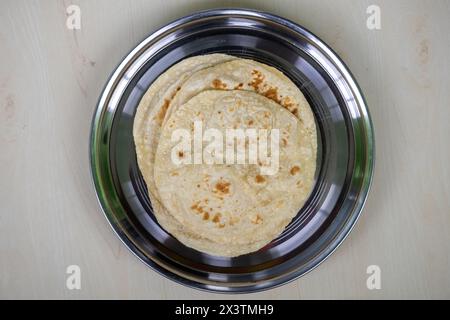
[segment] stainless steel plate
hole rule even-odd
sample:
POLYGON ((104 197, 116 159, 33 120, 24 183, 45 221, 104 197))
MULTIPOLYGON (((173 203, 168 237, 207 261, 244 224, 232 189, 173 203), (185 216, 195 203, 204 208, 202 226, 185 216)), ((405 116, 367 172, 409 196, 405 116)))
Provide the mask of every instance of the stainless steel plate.
POLYGON ((94 116, 90 141, 90 155, 93 180, 100 204, 113 229, 128 248, 147 265, 169 278, 185 285, 210 291, 234 293, 259 291, 281 285, 310 271, 332 253, 352 229, 363 207, 371 182, 374 159, 374 139, 370 117, 363 97, 355 81, 343 63, 329 47, 308 31, 296 24, 278 16, 257 11, 240 9, 218 9, 200 12, 177 20, 158 30, 137 46, 114 71, 101 96, 94 116), (320 134, 318 171, 315 189, 306 204, 279 238, 257 252, 234 258, 225 258, 208 255, 186 247, 161 228, 154 217, 144 182, 137 166, 132 134, 133 119, 138 102, 151 83, 170 66, 187 57, 214 52, 227 53, 260 61, 280 69, 294 81, 308 99, 314 111, 320 134))

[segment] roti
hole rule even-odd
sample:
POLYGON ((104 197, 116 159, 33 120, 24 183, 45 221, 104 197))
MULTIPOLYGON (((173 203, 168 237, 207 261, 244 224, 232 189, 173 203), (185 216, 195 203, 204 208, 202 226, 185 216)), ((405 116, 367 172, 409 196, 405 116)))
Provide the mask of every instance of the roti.
MULTIPOLYGON (((186 59, 175 65, 162 74, 150 87, 141 100, 136 113, 133 129, 138 164, 147 186, 155 217, 164 229, 184 244, 200 251, 221 256, 234 256, 254 251, 265 245, 270 237, 279 233, 277 228, 263 236, 255 236, 250 239, 234 241, 224 241, 217 233, 213 236, 198 229, 197 224, 192 225, 188 223, 177 213, 173 210, 168 210, 166 202, 162 200, 155 182, 155 174, 161 169, 155 167, 156 159, 156 154, 160 144, 160 138, 169 120, 177 114, 178 110, 192 99, 203 92, 208 92, 206 96, 214 96, 210 91, 225 92, 244 92, 244 96, 249 91, 272 102, 272 106, 290 112, 299 123, 296 130, 300 136, 307 137, 304 141, 311 151, 311 157, 315 163, 316 151, 316 130, 314 120, 310 107, 300 90, 282 73, 276 69, 254 61, 221 54, 210 54, 186 59)), ((304 179, 303 183, 307 186, 313 182, 304 179)), ((193 119, 193 115, 184 113, 187 119, 193 119)), ((181 192, 181 188, 174 188, 172 192, 181 192)), ((281 144, 286 143, 285 137, 281 137, 281 144)))

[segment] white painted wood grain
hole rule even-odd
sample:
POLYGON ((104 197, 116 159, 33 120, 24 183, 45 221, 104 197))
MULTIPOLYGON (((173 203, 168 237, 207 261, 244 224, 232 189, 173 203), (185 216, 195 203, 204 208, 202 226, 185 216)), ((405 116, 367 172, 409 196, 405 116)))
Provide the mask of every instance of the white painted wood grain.
POLYGON ((238 298, 295 299, 314 298, 450 298, 450 186, 449 105, 450 1, 295 1, 124 1, 11 1, 0 1, 0 298, 134 298, 145 299, 160 298, 219 299, 238 298), (347 63, 362 87, 371 111, 376 131, 377 158, 374 184, 363 215, 348 239, 328 260, 303 278, 277 289, 250 295, 231 296, 210 294, 186 288, 165 279, 146 267, 130 254, 109 228, 97 204, 90 181, 87 150, 90 121, 98 96, 110 73, 125 54, 154 29, 168 21, 196 10, 221 6, 240 6, 266 10, 289 18, 305 26, 331 45, 347 63), (75 263, 82 268, 82 290, 70 291, 65 288, 65 268, 75 263), (82 9, 82 30, 72 32, 65 27, 66 7, 74 2, 82 9), (369 31, 366 27, 366 7, 373 2, 381 6, 382 31, 369 31), (382 272, 382 289, 370 291, 366 287, 366 267, 372 264, 380 265, 382 272))

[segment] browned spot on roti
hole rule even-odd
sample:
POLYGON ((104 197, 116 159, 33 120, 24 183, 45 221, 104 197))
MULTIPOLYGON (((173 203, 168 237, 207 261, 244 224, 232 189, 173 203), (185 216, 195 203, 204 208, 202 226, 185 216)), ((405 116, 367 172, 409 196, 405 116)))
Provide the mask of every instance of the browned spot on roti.
POLYGON ((287 109, 292 112, 292 110, 296 110, 294 109, 295 105, 295 102, 290 99, 292 98, 288 97, 286 97, 282 100, 281 105, 287 109))
POLYGON ((169 99, 165 99, 161 109, 159 111, 156 117, 158 121, 162 123, 162 122, 164 119, 167 111, 169 107, 171 101, 169 99))
POLYGON ((227 194, 230 192, 230 188, 229 188, 231 184, 228 182, 217 182, 215 186, 215 190, 214 190, 216 193, 227 194))
POLYGON ((263 95, 268 98, 274 101, 275 102, 280 104, 281 101, 278 98, 278 89, 276 87, 272 87, 263 92, 263 95))
POLYGON ((297 166, 293 166, 290 171, 291 175, 293 175, 297 174, 300 170, 301 169, 297 166))
POLYGON ((251 82, 248 83, 249 86, 253 87, 255 91, 259 91, 260 89, 260 87, 264 80, 264 76, 261 72, 257 70, 253 70, 252 73, 253 78, 252 78, 251 82))
POLYGON ((171 98, 172 99, 173 99, 177 93, 181 88, 179 85, 173 93, 172 91, 171 98))
POLYGON ((201 206, 199 204, 200 202, 198 201, 192 205, 191 208, 191 209, 195 211, 199 214, 203 214, 205 212, 201 206))
POLYGON ((183 151, 179 151, 178 154, 178 155, 180 158, 184 157, 184 152, 183 151))
POLYGON ((264 177, 260 175, 256 175, 255 180, 257 183, 262 183, 266 181, 266 179, 264 177))
POLYGON ((220 213, 216 213, 213 218, 212 221, 215 223, 219 223, 220 221, 221 215, 220 213))
POLYGON ((252 218, 251 222, 254 224, 261 224, 263 220, 258 213, 256 216, 252 218))
POLYGON ((209 213, 208 212, 204 212, 203 215, 203 220, 208 220, 209 218, 209 213))
POLYGON ((242 89, 244 84, 242 83, 240 83, 234 87, 235 90, 242 89))
POLYGON ((212 84, 213 88, 218 89, 224 89, 228 86, 219 79, 214 79, 212 82, 212 84))
POLYGON ((287 140, 284 138, 282 138, 282 142, 283 146, 287 146, 287 140))

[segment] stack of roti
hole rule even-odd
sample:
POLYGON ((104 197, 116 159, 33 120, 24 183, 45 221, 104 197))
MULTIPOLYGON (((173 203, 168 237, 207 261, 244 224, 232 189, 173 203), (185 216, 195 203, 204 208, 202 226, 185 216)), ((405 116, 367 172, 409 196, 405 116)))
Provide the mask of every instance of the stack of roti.
POLYGON ((147 186, 155 217, 165 230, 184 244, 199 251, 214 255, 232 257, 256 251, 267 245, 281 233, 302 207, 313 188, 316 165, 317 142, 315 121, 310 106, 297 86, 281 72, 274 68, 255 61, 222 54, 209 54, 186 59, 174 65, 155 80, 141 100, 136 113, 133 130, 138 164, 147 186), (205 161, 206 155, 214 155, 214 159, 225 158, 226 145, 235 142, 237 151, 239 141, 248 146, 251 138, 227 140, 228 129, 251 129, 267 131, 268 154, 273 156, 270 163, 270 156, 253 162, 247 161, 234 163, 205 161), (223 155, 217 149, 208 148, 213 138, 200 141, 203 152, 195 161, 194 142, 181 144, 176 133, 189 131, 194 136, 195 127, 200 123, 203 134, 210 128, 223 135, 223 155), (273 129, 277 129, 279 134, 273 134, 273 129), (271 166, 272 170, 262 170, 271 166))

